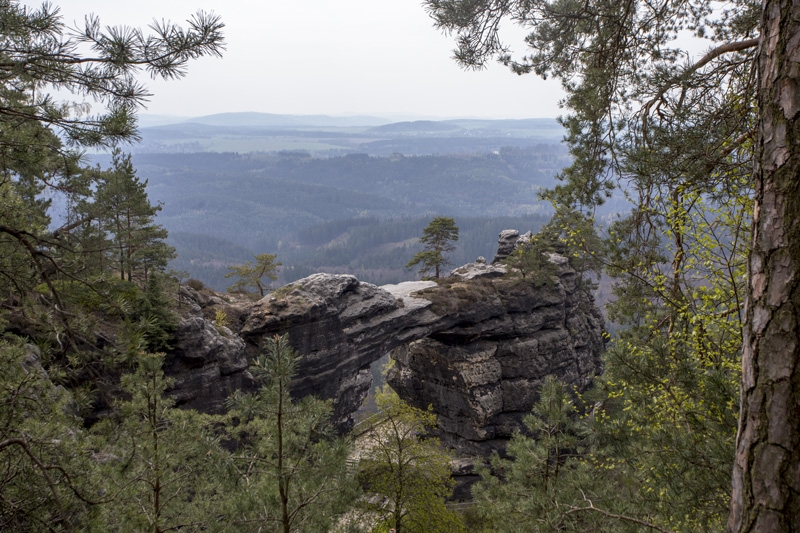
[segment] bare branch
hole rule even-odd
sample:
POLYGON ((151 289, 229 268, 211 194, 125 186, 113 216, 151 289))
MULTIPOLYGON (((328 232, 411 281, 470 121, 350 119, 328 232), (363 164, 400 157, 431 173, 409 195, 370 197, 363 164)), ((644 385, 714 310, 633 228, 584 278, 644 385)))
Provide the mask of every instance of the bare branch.
POLYGON ((672 531, 661 527, 648 521, 624 515, 609 512, 595 507, 590 499, 588 499, 583 493, 584 500, 588 503, 588 507, 582 507, 570 506, 565 515, 588 511, 596 512, 609 518, 632 523, 658 531, 662 533, 673 533, 672 531))

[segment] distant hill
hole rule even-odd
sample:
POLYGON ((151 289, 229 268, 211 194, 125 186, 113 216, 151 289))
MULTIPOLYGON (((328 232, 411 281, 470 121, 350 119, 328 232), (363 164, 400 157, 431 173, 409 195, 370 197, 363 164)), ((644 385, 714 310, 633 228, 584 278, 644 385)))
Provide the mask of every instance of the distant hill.
POLYGON ((392 133, 397 134, 429 134, 433 133, 438 134, 446 133, 451 134, 463 134, 466 129, 450 122, 432 121, 427 120, 423 121, 398 122, 370 128, 367 133, 383 135, 392 133))
POLYGON ((383 118, 371 116, 348 116, 340 117, 324 115, 290 115, 250 112, 216 114, 192 118, 185 122, 197 123, 217 126, 240 127, 258 127, 262 128, 323 127, 349 128, 356 127, 372 127, 392 122, 383 118))
POLYGON ((528 119, 506 119, 498 120, 476 119, 453 119, 442 121, 442 123, 455 125, 467 129, 491 129, 510 130, 543 131, 549 130, 562 132, 562 127, 556 119, 548 118, 530 118, 528 119))
POLYGON ((328 157, 356 153, 384 156, 396 153, 407 155, 453 154, 470 154, 496 152, 505 147, 526 148, 543 142, 559 143, 565 133, 555 119, 488 120, 477 119, 423 120, 392 122, 382 118, 368 116, 334 117, 323 115, 283 115, 263 113, 224 113, 189 119, 175 124, 164 117, 151 117, 149 122, 142 121, 142 142, 132 148, 135 153, 260 152, 303 151, 316 156, 328 157))

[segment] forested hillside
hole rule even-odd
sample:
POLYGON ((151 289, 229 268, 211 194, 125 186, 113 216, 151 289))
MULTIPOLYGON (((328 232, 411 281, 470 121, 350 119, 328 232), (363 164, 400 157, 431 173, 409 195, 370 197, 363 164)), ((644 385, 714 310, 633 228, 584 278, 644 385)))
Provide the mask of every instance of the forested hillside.
POLYGON ((277 253, 284 266, 279 282, 288 282, 316 271, 350 272, 369 282, 388 283, 415 277, 402 267, 415 252, 416 240, 429 219, 441 213, 456 217, 463 236, 452 259, 456 265, 494 254, 499 231, 506 228, 537 229, 546 219, 550 207, 538 198, 539 191, 554 184, 554 175, 569 162, 563 146, 556 144, 537 144, 524 148, 504 148, 497 153, 383 157, 360 154, 323 158, 295 152, 257 153, 140 154, 132 156, 140 176, 147 179, 149 196, 163 205, 157 220, 169 231, 178 256, 171 266, 224 291, 226 266, 242 262, 259 253, 277 253))
POLYGON ((383 533, 534 531, 795 533, 800 522, 800 221, 800 68, 800 13, 789 0, 714 2, 702 0, 561 1, 424 0, 435 26, 455 38, 455 59, 469 69, 497 59, 517 74, 537 73, 562 83, 565 145, 546 142, 552 123, 459 121, 390 123, 368 117, 320 128, 296 118, 251 117, 253 124, 234 132, 226 115, 157 131, 132 158, 118 147, 137 138, 136 113, 148 97, 139 75, 180 79, 189 60, 223 54, 222 19, 200 11, 182 28, 162 20, 146 30, 105 26, 93 15, 74 28, 48 3, 33 9, 15 0, 0 0, 0 420, 0 530, 25 532, 122 531, 365 531, 383 533), (379 394, 380 421, 368 426, 375 443, 362 449, 330 427, 331 401, 291 395, 292 386, 319 369, 321 383, 366 388, 367 360, 332 380, 340 362, 316 349, 346 329, 342 351, 362 356, 347 336, 364 337, 365 315, 375 312, 382 337, 376 348, 425 363, 446 358, 460 373, 421 371, 429 392, 442 398, 440 384, 469 385, 476 396, 440 403, 440 409, 462 420, 462 408, 474 409, 487 426, 469 426, 498 451, 454 463, 435 438, 435 412, 411 408, 385 389, 379 394), (394 294, 347 277, 313 276, 308 293, 289 287, 255 303, 280 260, 285 280, 320 269, 354 273, 382 284, 410 274, 401 265, 414 264, 421 234, 435 275, 454 244, 454 263, 493 253, 497 232, 508 226, 541 231, 507 249, 503 267, 475 267, 495 277, 509 305, 518 310, 520 293, 536 294, 526 314, 509 318, 483 280, 436 279, 423 292, 394 294), (417 358, 383 318, 414 315, 425 323, 425 305, 442 310, 470 343, 487 306, 501 313, 488 319, 513 341, 530 331, 531 340, 492 349, 479 340, 471 352, 444 329, 417 358), (590 353, 586 323, 567 312, 590 307, 601 364, 585 390, 572 390, 553 377, 590 372, 571 354, 590 353), (602 333, 602 320, 591 299, 596 272, 612 278, 614 301, 604 307, 616 330, 602 333), (219 282, 230 263, 238 263, 236 286, 255 293, 217 294, 189 275, 219 282), (472 478, 471 500, 457 510, 447 506, 454 471, 472 478), (527 55, 515 55, 499 36, 508 22, 526 30, 527 55), (180 389, 206 395, 216 379, 217 413, 198 413, 180 389), (502 402, 487 394, 486 376, 504 378, 502 402), (320 293, 329 299, 326 334, 319 327, 320 293), (531 366, 553 370, 543 379, 524 373, 531 366), (698 54, 685 45, 687 36, 709 49, 698 54), (295 325, 296 340, 281 334, 295 325))

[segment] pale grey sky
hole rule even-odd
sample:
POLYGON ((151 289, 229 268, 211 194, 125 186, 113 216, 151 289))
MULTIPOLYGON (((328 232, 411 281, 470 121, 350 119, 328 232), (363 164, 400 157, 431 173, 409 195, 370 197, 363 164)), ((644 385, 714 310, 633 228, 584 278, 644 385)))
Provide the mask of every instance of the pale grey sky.
MULTIPOLYGON (((519 77, 497 64, 482 72, 464 71, 451 60, 453 40, 434 29, 419 0, 54 0, 67 24, 82 23, 84 15, 93 11, 104 25, 147 26, 155 18, 181 22, 200 9, 220 14, 226 26, 227 51, 222 59, 202 59, 191 64, 186 79, 170 82, 146 80, 153 96, 145 113, 195 116, 224 112, 251 111, 296 114, 366 114, 399 116, 509 118, 554 117, 560 113, 556 102, 562 97, 557 81, 543 81, 534 75, 519 77)), ((517 52, 522 51, 521 32, 516 31, 517 52)), ((28 0, 22 3, 38 6, 38 2, 28 0)))

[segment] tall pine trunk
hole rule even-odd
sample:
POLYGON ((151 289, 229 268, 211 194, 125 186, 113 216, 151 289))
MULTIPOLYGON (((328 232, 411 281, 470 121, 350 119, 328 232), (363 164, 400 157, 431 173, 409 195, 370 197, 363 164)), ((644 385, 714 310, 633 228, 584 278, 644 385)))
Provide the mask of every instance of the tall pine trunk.
POLYGON ((743 348, 742 398, 733 475, 733 492, 728 528, 732 532, 779 532, 800 531, 800 309, 800 127, 797 120, 800 109, 800 2, 789 0, 764 0, 761 27, 761 47, 758 60, 759 86, 758 102, 760 119, 755 171, 755 205, 753 225, 753 247, 750 260, 743 348))

